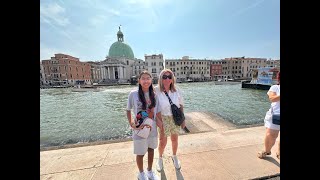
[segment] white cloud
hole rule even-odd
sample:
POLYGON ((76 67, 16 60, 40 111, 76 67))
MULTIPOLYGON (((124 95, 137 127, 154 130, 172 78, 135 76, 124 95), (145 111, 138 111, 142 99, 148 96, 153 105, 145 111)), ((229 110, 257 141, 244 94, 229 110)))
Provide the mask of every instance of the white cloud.
MULTIPOLYGON (((179 16, 190 9, 190 3, 185 7, 182 1, 156 0, 133 0, 129 1, 125 0, 110 1, 98 0, 60 1, 62 0, 51 3, 41 3, 40 8, 40 26, 43 33, 41 43, 54 42, 54 44, 47 44, 51 47, 42 45, 40 53, 42 59, 47 59, 53 56, 57 53, 65 53, 83 59, 91 59, 93 60, 102 59, 106 56, 111 45, 117 40, 116 33, 120 24, 124 25, 124 33, 129 27, 134 27, 136 31, 145 32, 153 32, 166 26, 170 26, 175 21, 175 17, 179 16), (160 13, 161 9, 169 7, 171 11, 160 13), (168 12, 170 15, 170 19, 167 19, 168 12), (64 48, 64 52, 57 48, 64 48), (93 56, 88 58, 86 55, 93 56), (64 36, 59 38, 59 35, 64 36), (67 15, 69 15, 69 20, 67 15)), ((130 36, 125 33, 125 42, 130 44, 130 36)))
POLYGON ((106 23, 107 17, 108 16, 101 15, 97 15, 89 19, 89 21, 91 25, 97 27, 95 26, 99 26, 105 23, 106 23))
POLYGON ((57 31, 55 32, 58 32, 64 36, 68 38, 68 39, 73 41, 73 40, 69 34, 70 33, 68 33, 65 31, 54 25, 51 21, 44 17, 40 17, 40 20, 42 20, 54 29, 57 31))
POLYGON ((59 49, 53 48, 50 47, 45 44, 40 42, 40 60, 47 60, 54 56, 54 54, 61 53, 65 53, 65 52, 59 49))
POLYGON ((143 7, 157 6, 161 6, 165 5, 170 4, 174 1, 170 0, 130 0, 127 2, 126 0, 122 2, 127 3, 135 5, 139 5, 143 7))
POLYGON ((113 14, 114 15, 119 16, 120 15, 120 11, 113 9, 109 9, 109 13, 113 14))
POLYGON ((52 24, 53 24, 61 26, 65 26, 69 24, 69 19, 65 17, 64 18, 65 9, 59 5, 55 3, 49 3, 51 4, 44 5, 40 5, 40 17, 47 20, 48 21, 52 24))
POLYGON ((241 9, 233 14, 233 16, 237 16, 244 13, 250 9, 254 8, 263 2, 265 0, 260 0, 256 1, 255 3, 253 3, 246 7, 242 9, 241 9))
POLYGON ((156 31, 159 27, 160 26, 166 24, 161 21, 166 21, 166 19, 162 19, 160 14, 158 14, 156 10, 157 8, 161 8, 169 3, 169 1, 141 0, 130 0, 129 2, 130 6, 127 6, 123 5, 124 8, 120 10, 122 11, 121 16, 131 19, 133 23, 137 24, 137 27, 140 27, 140 31, 145 32, 152 32, 156 31))

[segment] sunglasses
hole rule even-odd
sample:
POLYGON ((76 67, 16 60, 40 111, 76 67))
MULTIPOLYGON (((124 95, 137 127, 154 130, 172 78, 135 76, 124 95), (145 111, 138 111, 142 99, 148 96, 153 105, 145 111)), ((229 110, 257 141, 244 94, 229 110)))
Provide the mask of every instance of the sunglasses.
POLYGON ((172 79, 172 76, 170 75, 164 75, 163 74, 162 79, 172 79))

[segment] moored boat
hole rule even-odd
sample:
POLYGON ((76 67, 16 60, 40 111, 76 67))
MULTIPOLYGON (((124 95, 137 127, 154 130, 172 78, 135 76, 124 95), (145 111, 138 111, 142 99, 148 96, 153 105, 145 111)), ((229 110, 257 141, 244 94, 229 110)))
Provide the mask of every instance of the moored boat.
POLYGON ((101 91, 101 88, 96 86, 79 86, 79 85, 71 89, 72 92, 85 92, 90 91, 97 92, 101 91))
POLYGON ((242 81, 241 83, 241 87, 243 88, 247 88, 265 90, 269 90, 272 85, 277 84, 277 81, 276 76, 279 71, 279 69, 278 68, 270 67, 262 67, 264 68, 259 68, 255 70, 255 74, 253 77, 251 81, 242 81))

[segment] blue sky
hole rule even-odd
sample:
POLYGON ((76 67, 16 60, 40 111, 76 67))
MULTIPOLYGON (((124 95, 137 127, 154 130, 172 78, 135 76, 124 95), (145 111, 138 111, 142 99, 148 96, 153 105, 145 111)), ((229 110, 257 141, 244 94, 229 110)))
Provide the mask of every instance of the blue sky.
POLYGON ((40 0, 40 60, 49 59, 56 53, 63 53, 80 58, 80 61, 101 61, 107 57, 110 45, 118 40, 116 35, 120 23, 124 38, 124 42, 131 46, 136 58, 143 59, 145 54, 163 54, 165 59, 178 58, 185 56, 193 58, 205 58, 218 59, 241 56, 280 59, 280 0, 275 0, 74 0, 40 0))

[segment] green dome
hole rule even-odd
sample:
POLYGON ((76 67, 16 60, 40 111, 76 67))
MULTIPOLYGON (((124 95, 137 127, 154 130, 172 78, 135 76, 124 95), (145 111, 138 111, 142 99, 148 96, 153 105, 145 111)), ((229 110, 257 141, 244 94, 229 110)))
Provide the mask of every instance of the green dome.
POLYGON ((114 42, 111 46, 109 50, 109 57, 125 57, 130 59, 134 59, 134 55, 132 50, 130 46, 120 41, 116 41, 118 42, 114 42))
POLYGON ((130 59, 134 59, 134 55, 132 50, 130 46, 124 43, 123 44, 124 38, 124 36, 120 29, 121 24, 119 27, 119 32, 118 30, 117 35, 118 41, 112 44, 109 50, 109 57, 116 57, 114 58, 120 57, 124 57, 130 59))

